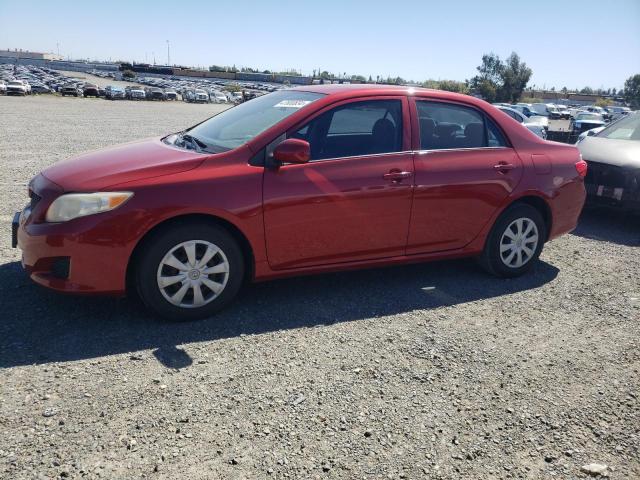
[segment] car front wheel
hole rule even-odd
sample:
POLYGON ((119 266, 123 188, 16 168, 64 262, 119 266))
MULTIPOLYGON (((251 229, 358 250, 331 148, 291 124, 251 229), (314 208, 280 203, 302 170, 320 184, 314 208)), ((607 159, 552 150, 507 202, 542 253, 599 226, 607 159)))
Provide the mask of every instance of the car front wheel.
POLYGON ((223 308, 232 301, 242 286, 245 270, 244 260, 242 252, 234 238, 224 229, 216 225, 189 223, 162 230, 154 235, 143 245, 136 272, 136 284, 138 292, 146 306, 158 314, 168 319, 182 321, 200 319, 211 315, 223 308))
POLYGON ((481 265, 491 274, 502 277, 515 277, 523 274, 531 268, 538 258, 542 250, 546 236, 546 225, 539 211, 531 205, 525 204, 517 204, 508 208, 497 220, 486 242, 484 250, 480 260, 481 265))

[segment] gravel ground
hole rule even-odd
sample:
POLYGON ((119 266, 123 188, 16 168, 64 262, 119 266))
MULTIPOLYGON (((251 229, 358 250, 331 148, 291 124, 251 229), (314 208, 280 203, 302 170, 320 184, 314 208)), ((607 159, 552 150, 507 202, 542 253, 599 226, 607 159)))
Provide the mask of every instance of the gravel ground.
POLYGON ((532 274, 512 281, 488 277, 470 261, 445 262, 284 280, 250 286, 233 306, 215 318, 190 324, 169 324, 151 317, 133 300, 61 296, 35 287, 20 271, 19 252, 8 247, 11 214, 26 202, 26 183, 39 170, 65 157, 106 145, 180 129, 214 113, 219 106, 40 97, 36 98, 0 98, 0 209, 0 301, 3 312, 0 328, 0 478, 289 478, 296 479, 467 478, 587 478, 600 468, 593 463, 608 466, 602 473, 616 479, 640 478, 640 336, 639 225, 637 219, 603 210, 586 210, 577 231, 547 245, 532 274))

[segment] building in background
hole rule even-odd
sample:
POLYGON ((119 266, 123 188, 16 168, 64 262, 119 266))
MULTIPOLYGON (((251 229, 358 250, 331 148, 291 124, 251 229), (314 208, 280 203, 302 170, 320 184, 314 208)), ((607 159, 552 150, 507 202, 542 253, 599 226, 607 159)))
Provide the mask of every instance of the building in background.
POLYGON ((0 57, 19 59, 46 60, 63 60, 63 56, 52 53, 33 52, 19 49, 12 50, 0 50, 0 57))

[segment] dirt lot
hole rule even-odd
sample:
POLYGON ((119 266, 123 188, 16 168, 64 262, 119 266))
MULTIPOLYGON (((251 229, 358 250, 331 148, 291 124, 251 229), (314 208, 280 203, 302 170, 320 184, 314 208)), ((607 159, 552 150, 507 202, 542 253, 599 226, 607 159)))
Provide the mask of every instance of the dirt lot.
POLYGON ((11 214, 26 204, 26 182, 40 170, 61 159, 94 148, 183 128, 214 113, 220 106, 176 103, 114 102, 93 99, 0 97, 0 306, 0 478, 191 478, 393 479, 586 478, 580 467, 593 463, 608 465, 605 473, 615 479, 640 479, 640 279, 640 230, 638 219, 600 210, 586 211, 576 232, 547 245, 533 274, 511 281, 488 277, 469 260, 325 275, 250 286, 237 303, 216 318, 191 324, 168 324, 151 317, 135 301, 60 296, 33 286, 21 271, 18 251, 9 248, 11 214))

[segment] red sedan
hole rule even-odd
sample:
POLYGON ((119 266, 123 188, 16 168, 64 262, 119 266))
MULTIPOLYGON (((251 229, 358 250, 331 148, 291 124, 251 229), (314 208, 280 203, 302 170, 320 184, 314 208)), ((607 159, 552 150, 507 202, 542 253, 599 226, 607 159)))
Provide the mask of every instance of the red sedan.
POLYGON ((36 283, 64 292, 122 295, 133 285, 146 305, 160 315, 180 320, 207 316, 229 304, 245 282, 312 273, 467 256, 476 257, 490 273, 507 278, 530 270, 546 242, 574 229, 585 199, 584 177, 587 169, 576 147, 544 141, 505 114, 481 100, 448 92, 389 86, 328 85, 282 90, 238 105, 178 134, 121 145, 55 164, 33 179, 29 186, 30 203, 14 220, 14 245, 22 249, 24 267, 36 283))

